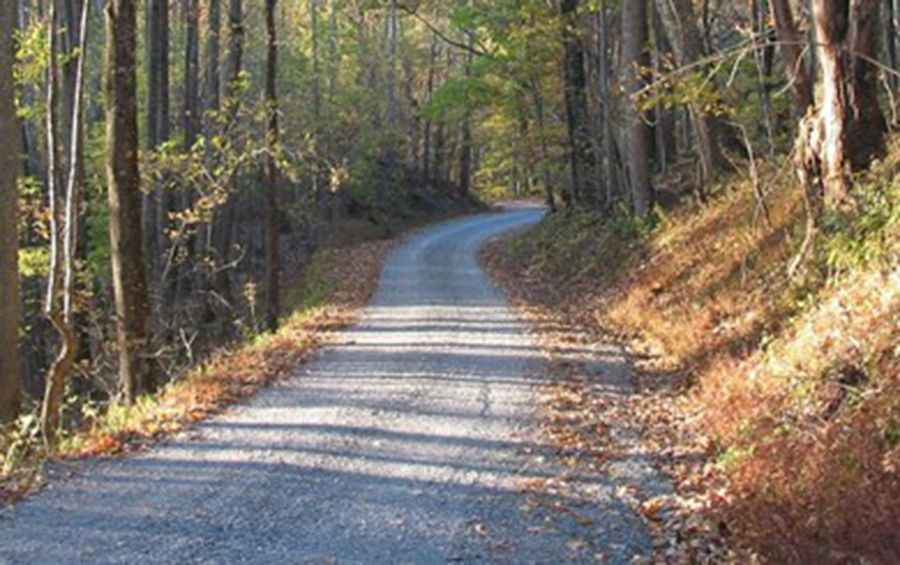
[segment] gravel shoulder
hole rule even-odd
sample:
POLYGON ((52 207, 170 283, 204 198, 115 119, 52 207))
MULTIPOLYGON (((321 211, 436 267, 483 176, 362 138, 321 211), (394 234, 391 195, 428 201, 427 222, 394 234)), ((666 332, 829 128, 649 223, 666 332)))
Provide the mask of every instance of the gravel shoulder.
MULTIPOLYGON (((522 493, 529 481, 558 478, 562 469, 537 429, 536 395, 545 378, 544 357, 500 291, 490 284, 477 263, 477 251, 488 238, 539 221, 541 209, 522 208, 448 222, 416 234, 389 257, 377 295, 359 323, 290 378, 247 402, 147 452, 127 459, 86 463, 30 499, 0 513, 0 563, 158 562, 163 563, 408 563, 489 562, 493 563, 626 562, 651 550, 642 521, 616 493, 622 484, 641 479, 642 466, 624 464, 614 476, 570 475, 566 479, 579 488, 531 497, 522 493)), ((613 373, 627 366, 617 351, 597 360, 613 373)))

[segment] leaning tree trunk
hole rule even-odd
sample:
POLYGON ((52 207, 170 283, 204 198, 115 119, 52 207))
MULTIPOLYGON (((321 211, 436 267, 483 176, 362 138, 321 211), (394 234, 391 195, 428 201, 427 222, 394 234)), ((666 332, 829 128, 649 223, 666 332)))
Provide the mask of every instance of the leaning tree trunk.
MULTIPOLYGON (((18 412, 21 393, 21 375, 18 342, 20 311, 21 306, 19 292, 17 219, 18 203, 17 178, 21 165, 17 151, 2 151, 0 155, 0 169, 3 173, 0 177, 0 425, 14 419, 18 412)), ((7 148, 18 147, 21 133, 16 117, 13 73, 14 61, 13 35, 16 19, 15 2, 2 2, 0 6, 0 138, 7 148)))
MULTIPOLYGON (((634 210, 639 217, 649 215, 653 202, 653 191, 650 183, 649 168, 650 170, 649 156, 651 139, 649 127, 640 108, 639 100, 631 100, 627 105, 629 109, 629 126, 627 163, 634 210)), ((630 0, 622 4, 622 51, 624 70, 624 81, 630 94, 635 97, 644 86, 642 70, 648 64, 647 41, 648 33, 646 0, 630 0)))
POLYGON ((145 351, 148 344, 147 327, 149 315, 149 300, 142 243, 140 175, 138 164, 138 145, 135 50, 136 46, 136 2, 132 0, 109 0, 106 7, 107 52, 106 56, 107 146, 107 173, 110 219, 110 231, 113 286, 116 310, 117 341, 119 352, 119 384, 122 400, 130 403, 143 393, 153 389, 154 383, 145 351))

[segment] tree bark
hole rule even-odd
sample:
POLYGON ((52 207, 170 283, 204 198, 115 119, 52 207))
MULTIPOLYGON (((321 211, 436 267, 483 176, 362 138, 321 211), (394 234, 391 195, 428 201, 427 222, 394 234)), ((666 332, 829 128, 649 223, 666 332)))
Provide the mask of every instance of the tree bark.
POLYGON ((152 389, 154 385, 152 372, 145 356, 145 349, 148 345, 147 326, 149 315, 149 300, 142 243, 141 204, 140 178, 138 164, 138 142, 136 88, 136 9, 134 0, 108 0, 106 10, 107 53, 106 57, 107 137, 107 174, 109 198, 112 271, 116 310, 119 357, 119 383, 122 400, 131 403, 140 395, 152 389))
POLYGON ((205 72, 205 110, 210 111, 217 111, 220 106, 221 90, 220 69, 221 47, 221 0, 209 0, 207 23, 206 59, 205 72))
MULTIPOLYGON (((22 383, 18 342, 18 337, 21 305, 19 291, 18 258, 18 201, 17 178, 22 165, 16 151, 2 151, 0 155, 0 169, 5 173, 0 176, 0 424, 7 423, 16 417, 19 407, 22 383)), ((2 2, 0 6, 0 139, 10 148, 19 146, 20 130, 16 115, 13 73, 14 63, 14 32, 16 21, 15 2, 2 2)))
POLYGON ((198 0, 184 0, 185 33, 184 88, 182 119, 184 151, 189 151, 196 141, 199 131, 200 101, 199 82, 200 78, 199 61, 199 7, 198 0))
POLYGON ((564 52, 565 50, 564 80, 566 116, 569 138, 571 181, 571 190, 566 199, 568 205, 581 204, 595 206, 599 192, 595 187, 594 155, 592 149, 585 68, 584 48, 579 34, 578 23, 578 0, 562 0, 560 7, 562 17, 564 52))
POLYGON ((818 41, 818 59, 822 72, 822 100, 817 114, 808 116, 804 121, 809 123, 801 127, 797 157, 807 183, 820 184, 827 205, 833 208, 844 206, 848 199, 851 185, 850 172, 863 167, 884 150, 884 137, 886 126, 878 101, 873 66, 863 58, 875 56, 878 5, 875 0, 813 0, 813 13, 818 41))
POLYGON ((269 152, 266 159, 266 178, 267 182, 266 197, 265 225, 266 285, 267 307, 266 323, 270 331, 277 331, 280 312, 280 265, 278 213, 279 174, 274 153, 279 140, 278 103, 276 86, 278 53, 275 15, 277 0, 266 0, 266 22, 268 41, 266 81, 266 96, 269 114, 267 139, 269 152))
MULTIPOLYGON (((424 130, 424 144, 422 156, 422 166, 423 176, 428 183, 432 178, 432 141, 433 123, 432 119, 428 118, 425 123, 424 130)), ((438 36, 432 35, 427 82, 427 105, 430 105, 433 99, 435 76, 435 68, 439 52, 438 36)))
MULTIPOLYGON (((678 65, 683 67, 701 60, 704 54, 703 39, 699 29, 691 0, 657 0, 658 12, 663 21, 675 53, 678 65)), ((721 149, 721 143, 716 134, 716 125, 713 118, 704 111, 701 104, 691 101, 686 105, 694 127, 697 152, 700 160, 701 174, 698 187, 701 193, 718 168, 722 166, 724 159, 721 149)))
POLYGON ((803 35, 797 27, 789 0, 770 0, 771 13, 775 24, 777 37, 784 60, 787 77, 792 86, 792 90, 794 97, 794 110, 796 118, 802 118, 813 103, 813 82, 803 60, 803 35))
POLYGON ((601 6, 599 10, 600 24, 600 43, 598 47, 600 60, 599 68, 600 82, 599 87, 602 106, 602 122, 606 128, 603 138, 604 169, 603 176, 606 180, 606 200, 609 205, 620 198, 626 192, 621 185, 621 179, 614 156, 616 149, 616 137, 613 127, 612 114, 612 107, 615 101, 610 84, 612 72, 609 37, 611 32, 611 8, 607 6, 601 6))
POLYGON ((310 24, 312 47, 313 79, 312 87, 313 103, 313 111, 317 126, 319 128, 322 115, 321 74, 321 68, 319 42, 319 0, 309 0, 308 6, 310 18, 310 24))
MULTIPOLYGON (((225 127, 225 134, 229 135, 233 124, 237 119, 240 106, 240 83, 243 66, 244 45, 243 0, 229 0, 228 20, 229 36, 229 48, 226 78, 226 111, 229 117, 225 127)), ((213 227, 213 240, 218 256, 216 273, 213 278, 213 286, 225 301, 230 303, 232 299, 230 276, 224 266, 229 262, 234 237, 236 182, 232 186, 230 195, 217 214, 213 227)))
MULTIPOLYGON (((627 164, 634 211, 639 216, 645 216, 650 213, 653 203, 653 192, 650 182, 649 170, 650 130, 636 100, 631 100, 628 106, 629 133, 628 138, 628 155, 627 164)), ((649 62, 646 46, 648 29, 647 24, 647 0, 630 0, 622 4, 622 24, 623 40, 622 51, 624 70, 624 82, 630 95, 635 96, 645 86, 641 71, 649 62)))
MULTIPOLYGON (((472 158, 473 149, 472 116, 469 103, 466 103, 466 107, 461 125, 461 140, 459 170, 459 196, 465 198, 469 196, 472 186, 473 156, 472 158)), ((470 79, 472 75, 473 52, 470 50, 465 54, 464 72, 466 79, 470 79)), ((469 33, 469 45, 472 46, 475 38, 469 33)))

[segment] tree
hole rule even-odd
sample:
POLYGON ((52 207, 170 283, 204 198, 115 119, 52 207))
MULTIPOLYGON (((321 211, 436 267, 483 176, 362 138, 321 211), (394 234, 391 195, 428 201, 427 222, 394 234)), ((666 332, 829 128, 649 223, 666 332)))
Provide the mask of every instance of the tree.
POLYGON ((569 135, 571 170, 571 192, 568 198, 570 204, 587 203, 594 204, 599 192, 593 187, 597 180, 594 165, 587 98, 587 87, 584 51, 578 27, 578 0, 563 0, 560 6, 562 18, 564 51, 564 90, 566 110, 566 119, 569 135))
MULTIPOLYGON (((0 425, 13 419, 18 411, 21 392, 21 374, 19 352, 19 332, 20 308, 18 258, 18 201, 17 178, 21 165, 16 151, 2 151, 0 155, 0 169, 3 173, 0 177, 0 425)), ((13 39, 16 19, 15 2, 3 2, 0 6, 0 138, 8 148, 19 146, 20 130, 16 117, 13 73, 14 59, 13 39)))
POLYGON ((106 74, 107 178, 110 216, 109 220, 112 267, 112 280, 115 300, 120 394, 123 401, 130 403, 142 394, 154 388, 153 374, 146 356, 148 341, 149 299, 142 239, 140 179, 139 175, 136 82, 136 2, 132 0, 109 0, 106 7, 106 74))
MULTIPOLYGON (((467 104, 460 126, 461 128, 461 141, 459 167, 459 195, 464 198, 469 196, 472 188, 473 160, 473 144, 472 121, 472 113, 467 104)), ((472 68, 474 57, 472 50, 473 40, 473 35, 469 33, 469 50, 465 52, 464 75, 467 80, 472 79, 472 68)))
POLYGON ((205 78, 205 110, 214 111, 219 109, 221 92, 220 65, 221 37, 221 0, 209 0, 207 23, 207 33, 205 78))
MULTIPOLYGON (((155 150, 170 138, 169 29, 169 0, 147 0, 146 27, 147 62, 146 66, 147 80, 146 136, 148 149, 155 150)), ((166 233, 168 222, 168 216, 172 208, 170 195, 161 186, 156 192, 156 199, 149 193, 144 196, 142 213, 144 225, 145 252, 151 263, 150 270, 155 273, 161 272, 157 267, 161 256, 165 254, 168 244, 166 233)))
POLYGON ((803 60, 803 53, 802 36, 796 24, 790 0, 770 0, 771 10, 781 51, 783 55, 786 74, 792 86, 794 101, 795 115, 801 119, 813 102, 812 82, 803 60))
MULTIPOLYGON (((697 22, 693 7, 693 0, 657 0, 658 11, 663 21, 675 53, 678 66, 686 67, 697 62, 703 58, 703 40, 697 22)), ((699 193, 703 193, 705 184, 711 179, 714 171, 720 167, 724 159, 716 132, 716 125, 713 118, 703 109, 702 104, 694 100, 688 100, 687 107, 694 129, 696 145, 701 167, 701 174, 698 182, 699 193)))
POLYGON ((49 46, 47 92, 48 193, 50 201, 50 245, 51 251, 45 312, 58 334, 61 343, 59 351, 48 372, 41 412, 41 425, 45 443, 49 449, 53 445, 59 425, 60 410, 66 383, 72 371, 77 354, 78 342, 74 325, 74 309, 75 257, 78 244, 80 206, 84 180, 81 160, 83 156, 81 127, 85 60, 91 3, 87 1, 82 4, 82 13, 79 26, 80 34, 75 62, 76 68, 69 124, 71 142, 65 193, 61 193, 62 183, 57 115, 58 63, 56 5, 51 1, 48 19, 50 41, 49 46))
POLYGON ((268 153, 265 166, 266 194, 265 221, 265 239, 266 271, 265 276, 267 303, 266 324, 271 331, 277 330, 280 313, 280 265, 278 211, 279 176, 275 153, 279 139, 279 128, 277 86, 277 72, 278 48, 275 16, 277 0, 266 0, 266 22, 268 45, 266 72, 266 101, 269 113, 267 137, 268 153))
MULTIPOLYGON (((649 174, 649 155, 651 139, 650 129, 640 109, 640 101, 632 100, 628 107, 628 154, 627 164, 634 211, 638 216, 646 216, 650 211, 653 201, 653 194, 649 174)), ((622 47, 624 71, 624 79, 628 92, 634 96, 638 94, 644 86, 643 71, 649 61, 646 45, 648 33, 646 0, 630 0, 622 4, 622 47)))
POLYGON ((822 98, 817 113, 808 115, 803 121, 798 144, 797 158, 803 180, 808 187, 812 186, 811 198, 816 199, 822 194, 830 207, 839 207, 847 202, 851 186, 850 170, 865 167, 872 158, 883 151, 886 124, 879 105, 874 67, 870 62, 876 57, 878 10, 877 0, 813 0, 813 14, 818 43, 818 59, 822 74, 822 98))

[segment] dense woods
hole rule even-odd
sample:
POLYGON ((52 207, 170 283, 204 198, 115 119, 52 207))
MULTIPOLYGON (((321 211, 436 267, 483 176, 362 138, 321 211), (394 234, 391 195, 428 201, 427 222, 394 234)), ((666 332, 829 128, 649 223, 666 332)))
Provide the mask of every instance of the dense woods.
MULTIPOLYGON (((766 253, 794 290, 803 285, 805 300, 825 303, 813 290, 838 286, 838 238, 856 251, 878 239, 879 273, 896 273, 897 191, 870 187, 878 181, 863 176, 875 162, 886 186, 892 183, 893 130, 898 121, 897 28, 900 12, 897 0, 635 0, 589 2, 585 0, 264 0, 15 0, 0 7, 0 172, 0 419, 12 428, 39 429, 48 450, 111 406, 129 405, 164 388, 223 346, 277 329, 293 305, 284 296, 319 248, 366 237, 387 237, 416 221, 474 208, 478 202, 535 196, 547 204, 554 226, 568 226, 581 256, 598 256, 612 248, 631 250, 680 221, 681 230, 736 190, 747 196, 748 207, 698 238, 712 240, 753 216, 746 240, 758 243, 734 269, 743 278, 766 253), (578 242, 596 226, 610 231, 589 248, 578 242), (767 247, 774 239, 787 242, 781 255, 767 247), (755 239, 766 228, 775 236, 755 239)), ((882 455, 896 452, 898 382, 896 372, 862 395, 895 399, 880 407, 882 455)), ((743 361, 802 310, 790 311, 741 345, 743 361)), ((718 439, 723 454, 738 434, 731 428, 718 439)), ((604 267, 624 272, 628 263, 616 254, 604 267)), ((868 359, 871 365, 896 370, 895 360, 868 359)), ((857 383, 836 369, 842 387, 853 390, 857 383)), ((878 323, 896 323, 896 308, 878 323)))

